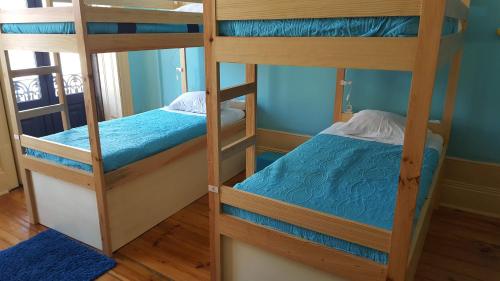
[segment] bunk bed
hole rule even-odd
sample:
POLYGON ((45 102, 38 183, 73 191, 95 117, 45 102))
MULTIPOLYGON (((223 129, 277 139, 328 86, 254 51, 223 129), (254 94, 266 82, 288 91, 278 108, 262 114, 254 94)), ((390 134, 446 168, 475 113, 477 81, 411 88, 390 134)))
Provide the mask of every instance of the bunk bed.
MULTIPOLYGON (((157 1, 130 2, 126 7, 89 5, 79 0, 74 0, 70 7, 52 7, 52 1, 47 1, 50 7, 0 11, 1 34, 0 41, 3 80, 16 147, 31 223, 41 223, 101 250, 108 255, 206 193, 206 119, 204 115, 182 112, 167 108, 158 109, 120 119, 98 122, 96 110, 96 99, 91 56, 95 53, 194 47, 203 46, 202 14, 175 10, 152 9, 157 1), (83 79, 87 126, 71 128, 63 81, 59 52, 79 53, 83 79), (18 110, 12 78, 30 75, 54 75, 56 80, 59 100, 58 104, 22 111, 18 110), (60 113, 65 131, 39 139, 22 133, 21 120, 60 113), (20 70, 10 69, 9 49, 54 52, 54 65, 20 70)), ((222 131, 229 141, 244 130, 244 116, 230 118, 222 131)), ((243 155, 235 155, 227 162, 227 178, 245 169, 243 155)), ((87 3, 100 5, 117 2, 92 0, 87 3)), ((187 89, 187 81, 182 86, 187 89)))
POLYGON ((210 225, 212 280, 412 280, 423 245, 430 217, 438 199, 438 181, 449 138, 460 67, 469 1, 455 0, 327 0, 304 1, 209 0, 204 3, 206 63, 208 100, 208 140, 210 225), (255 174, 257 70, 256 64, 332 67, 337 68, 337 86, 334 107, 334 126, 300 146, 265 169, 255 174), (337 126, 351 122, 352 114, 343 112, 343 84, 346 68, 406 71, 413 73, 406 119, 404 119, 400 146, 363 141, 339 135, 337 126), (247 117, 245 137, 228 145, 222 145, 220 126, 220 103, 236 96, 246 96, 247 117), (246 151, 246 180, 233 187, 225 186, 221 177, 221 161, 235 151, 246 151), (429 122, 430 108, 437 68, 451 64, 443 112, 440 122, 429 122), (221 62, 246 63, 246 83, 229 89, 220 90, 219 75, 221 62), (341 189, 351 178, 359 175, 360 191, 341 189), (434 150, 426 146, 428 128, 443 141, 434 142, 434 150), (361 217, 355 214, 363 210, 380 215, 361 217), (360 159, 348 158, 356 153, 360 159))

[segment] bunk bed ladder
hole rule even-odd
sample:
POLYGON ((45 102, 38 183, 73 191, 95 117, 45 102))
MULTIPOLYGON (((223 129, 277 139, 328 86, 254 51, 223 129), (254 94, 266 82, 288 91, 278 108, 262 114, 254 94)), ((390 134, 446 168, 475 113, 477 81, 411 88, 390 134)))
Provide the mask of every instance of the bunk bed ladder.
MULTIPOLYGON (((7 50, 3 50, 0 58, 2 66, 3 90, 8 104, 7 108, 9 113, 8 115, 12 129, 16 161, 19 167, 21 179, 24 188, 25 197, 27 202, 26 206, 30 223, 35 224, 39 222, 37 211, 35 204, 34 193, 30 171, 24 168, 20 158, 23 153, 23 149, 21 145, 21 137, 23 133, 21 123, 20 113, 18 107, 13 80, 9 54, 7 50)), ((22 75, 19 71, 16 75, 22 75)), ((29 70, 33 72, 33 69, 29 70)))
MULTIPOLYGON (((62 74, 61 61, 58 53, 54 53, 54 66, 46 66, 24 69, 12 70, 9 54, 9 50, 2 50, 0 57, 2 67, 3 85, 3 89, 6 95, 8 105, 10 123, 12 127, 13 141, 15 148, 15 156, 21 172, 21 180, 24 187, 25 196, 27 201, 27 207, 30 223, 35 224, 39 221, 36 209, 32 185, 31 172, 23 167, 22 159, 23 155, 23 140, 30 137, 23 135, 21 120, 38 117, 59 112, 61 115, 64 131, 70 129, 70 125, 68 107, 64 90, 64 83, 62 74), (56 82, 58 91, 59 103, 52 105, 20 111, 18 107, 14 84, 14 78, 35 75, 51 75, 56 73, 56 82)), ((52 5, 52 0, 47 0, 48 5, 52 5)))

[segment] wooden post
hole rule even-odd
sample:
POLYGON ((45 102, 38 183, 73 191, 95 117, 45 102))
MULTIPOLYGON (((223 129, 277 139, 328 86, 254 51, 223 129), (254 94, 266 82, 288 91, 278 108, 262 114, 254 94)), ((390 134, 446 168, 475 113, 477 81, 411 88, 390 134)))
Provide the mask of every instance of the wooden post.
POLYGON ((213 41, 216 35, 215 0, 204 1, 204 26, 205 30, 204 34, 205 56, 206 78, 207 108, 207 148, 208 170, 209 198, 210 253, 211 277, 212 281, 221 281, 221 236, 218 225, 220 211, 220 200, 218 191, 221 185, 221 169, 220 165, 221 143, 220 98, 219 94, 220 90, 220 82, 219 75, 220 67, 218 62, 214 60, 214 56, 213 41))
POLYGON ((25 169, 22 162, 23 150, 20 141, 20 137, 23 133, 20 119, 15 91, 11 77, 11 66, 8 51, 2 51, 0 57, 2 68, 3 86, 4 92, 7 102, 7 106, 11 129, 14 136, 14 146, 17 162, 19 169, 21 172, 21 178, 25 195, 27 209, 30 223, 35 224, 39 222, 36 206, 31 178, 31 172, 25 169))
POLYGON ((453 59, 448 78, 448 82, 446 96, 444 103, 444 107, 442 119, 443 136, 445 143, 448 143, 451 131, 452 120, 455 106, 455 102, 457 91, 460 74, 460 69, 463 52, 462 48, 455 55, 453 59))
MULTIPOLYGON (((246 95, 246 101, 245 105, 246 109, 246 137, 250 137, 256 135, 256 122, 257 100, 257 92, 246 95)), ((252 145, 246 149, 246 177, 249 177, 255 173, 256 165, 256 145, 252 145)), ((257 65, 249 64, 246 67, 246 83, 257 83, 257 65)))
POLYGON ((75 26, 78 43, 82 74, 84 83, 84 96, 86 115, 90 141, 92 160, 92 165, 97 204, 99 217, 102 244, 103 252, 110 257, 112 254, 109 225, 109 221, 107 203, 104 174, 98 124, 97 109, 93 75, 92 60, 91 54, 88 50, 86 45, 87 31, 87 24, 85 10, 85 5, 83 0, 73 0, 73 6, 75 13, 75 26))
MULTIPOLYGON (((64 85, 64 80, 62 70, 60 55, 59 53, 53 53, 54 64, 58 69, 56 73, 56 80, 58 95, 59 103, 63 105, 63 109, 60 113, 64 130, 70 129, 71 127, 69 116, 69 111, 65 92, 64 85)), ((46 0, 46 7, 53 7, 53 0, 46 0)))
POLYGON ((180 50, 179 48, 180 56, 180 62, 181 74, 180 72, 181 78, 181 85, 182 93, 184 93, 188 92, 188 90, 187 63, 186 50, 185 48, 181 48, 180 50))
POLYGON ((424 148, 426 140, 428 120, 438 62, 441 33, 441 28, 435 28, 442 25, 445 11, 445 0, 423 0, 418 39, 418 47, 416 55, 409 101, 408 110, 398 188, 391 243, 391 249, 389 254, 388 275, 387 280, 396 281, 405 281, 408 270, 408 262, 417 194, 419 187, 424 148))
POLYGON ((338 68, 340 69, 337 69, 336 84, 336 89, 334 105, 333 114, 334 118, 333 119, 334 122, 338 122, 341 121, 343 107, 344 85, 341 83, 345 80, 345 76, 346 70, 342 68, 338 68))

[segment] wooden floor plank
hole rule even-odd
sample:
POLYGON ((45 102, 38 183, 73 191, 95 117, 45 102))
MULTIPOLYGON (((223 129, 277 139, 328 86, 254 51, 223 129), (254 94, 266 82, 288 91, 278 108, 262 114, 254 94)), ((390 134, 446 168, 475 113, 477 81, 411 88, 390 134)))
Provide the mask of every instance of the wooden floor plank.
MULTIPOLYGON (((205 196, 156 226, 116 252, 113 256, 118 266, 97 280, 101 281, 140 281, 144 280, 161 281, 209 281, 208 200, 205 196)), ((433 216, 415 280, 420 281, 500 281, 500 220, 445 208, 441 208, 433 216)), ((17 190, 0 197, 0 251, 31 237, 44 230, 42 225, 33 226, 29 224, 22 190, 17 190)), ((241 181, 239 177, 234 183, 241 181)))

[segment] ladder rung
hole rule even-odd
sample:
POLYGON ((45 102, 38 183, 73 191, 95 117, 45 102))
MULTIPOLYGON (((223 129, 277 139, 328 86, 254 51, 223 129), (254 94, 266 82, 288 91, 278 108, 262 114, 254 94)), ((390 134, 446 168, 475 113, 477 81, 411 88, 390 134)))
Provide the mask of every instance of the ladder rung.
POLYGON ((51 105, 32 109, 21 111, 19 113, 19 119, 22 120, 41 116, 50 114, 64 111, 64 106, 61 104, 54 104, 56 105, 51 105))
POLYGON ((237 86, 224 89, 220 91, 220 98, 221 102, 229 100, 245 95, 253 93, 255 93, 257 89, 255 81, 251 83, 247 83, 243 84, 237 86))
POLYGON ((248 136, 232 143, 222 148, 221 153, 221 160, 225 160, 250 146, 255 145, 256 141, 256 137, 257 136, 253 135, 252 136, 248 136))
POLYGON ((42 66, 44 67, 39 67, 26 69, 12 70, 11 73, 11 78, 27 76, 36 75, 46 75, 58 72, 59 71, 59 67, 55 66, 42 66))

